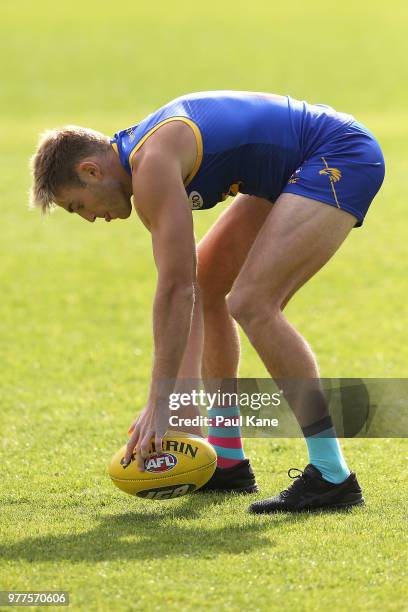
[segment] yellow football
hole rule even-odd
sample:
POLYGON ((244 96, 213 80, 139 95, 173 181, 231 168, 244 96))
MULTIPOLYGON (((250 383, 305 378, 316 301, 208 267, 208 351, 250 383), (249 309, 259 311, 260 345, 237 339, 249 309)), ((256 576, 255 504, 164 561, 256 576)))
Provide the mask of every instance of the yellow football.
POLYGON ((115 485, 123 491, 131 495, 154 500, 163 500, 176 498, 194 491, 203 486, 211 477, 216 469, 217 457, 215 450, 205 439, 188 433, 168 431, 163 439, 163 453, 156 454, 153 440, 149 452, 149 456, 144 463, 145 471, 141 472, 137 466, 134 454, 131 461, 127 466, 122 465, 126 449, 126 444, 114 455, 108 469, 110 477, 115 485))

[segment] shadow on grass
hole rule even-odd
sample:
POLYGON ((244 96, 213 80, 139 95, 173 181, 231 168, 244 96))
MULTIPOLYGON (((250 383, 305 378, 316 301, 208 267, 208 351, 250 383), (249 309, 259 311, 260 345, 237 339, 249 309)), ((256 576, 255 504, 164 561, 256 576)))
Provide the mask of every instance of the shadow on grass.
POLYGON ((186 498, 184 505, 173 508, 167 507, 154 512, 137 509, 124 513, 103 516, 97 526, 84 533, 70 533, 63 535, 52 535, 28 537, 16 543, 7 544, 1 547, 0 557, 7 560, 25 559, 31 562, 53 562, 67 560, 71 562, 118 560, 149 560, 160 558, 185 557, 213 558, 224 553, 237 554, 259 549, 272 548, 276 544, 265 532, 289 522, 304 523, 310 516, 306 514, 302 516, 281 515, 278 520, 271 520, 271 517, 253 517, 245 514, 236 521, 229 513, 226 519, 229 524, 223 524, 223 508, 224 496, 217 496, 203 503, 204 498, 186 498), (219 527, 214 521, 214 509, 220 516, 219 527))

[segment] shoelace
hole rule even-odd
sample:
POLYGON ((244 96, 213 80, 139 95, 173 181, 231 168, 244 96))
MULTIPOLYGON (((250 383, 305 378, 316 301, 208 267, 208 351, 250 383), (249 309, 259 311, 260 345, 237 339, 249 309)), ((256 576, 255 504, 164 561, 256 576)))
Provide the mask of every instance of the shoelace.
POLYGON ((288 470, 288 474, 289 478, 294 479, 300 478, 303 476, 304 472, 301 470, 297 468, 291 468, 288 470), (298 474, 294 476, 290 475, 292 474, 290 473, 294 471, 299 473, 298 474))
POLYGON ((304 475, 303 471, 297 468, 290 468, 288 471, 288 477, 296 482, 291 483, 287 489, 281 492, 281 495, 286 496, 305 487, 307 479, 304 475), (292 475, 293 472, 299 472, 295 475, 292 475))

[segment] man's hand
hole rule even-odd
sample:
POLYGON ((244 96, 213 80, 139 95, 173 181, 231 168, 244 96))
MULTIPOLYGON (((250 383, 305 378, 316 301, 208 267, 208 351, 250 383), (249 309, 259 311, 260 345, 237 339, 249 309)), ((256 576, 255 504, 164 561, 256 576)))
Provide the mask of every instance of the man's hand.
POLYGON ((131 461, 131 457, 134 451, 136 452, 136 458, 138 469, 144 472, 144 461, 149 455, 149 450, 153 440, 155 447, 155 452, 159 454, 162 450, 162 440, 168 428, 169 416, 170 412, 168 403, 161 406, 155 406, 151 404, 147 404, 138 418, 130 427, 129 432, 133 432, 128 442, 124 462, 126 465, 131 461))

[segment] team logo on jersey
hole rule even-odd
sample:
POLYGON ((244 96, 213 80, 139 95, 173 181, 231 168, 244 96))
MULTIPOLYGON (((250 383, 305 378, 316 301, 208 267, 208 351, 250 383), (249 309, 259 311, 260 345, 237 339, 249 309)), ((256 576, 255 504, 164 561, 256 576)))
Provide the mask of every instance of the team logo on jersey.
POLYGON ((337 182, 341 179, 342 175, 340 170, 338 168, 330 167, 328 165, 324 157, 320 158, 322 159, 325 165, 325 168, 319 171, 320 176, 321 175, 325 175, 329 176, 330 181, 333 182, 337 182))
POLYGON ((165 472, 170 470, 177 465, 177 460, 176 456, 170 453, 162 453, 160 454, 146 459, 144 463, 146 471, 153 473, 165 472))
POLYGON ((227 192, 223 192, 221 197, 221 201, 223 201, 227 199, 227 197, 235 197, 240 192, 240 188, 243 183, 242 181, 238 181, 236 182, 231 184, 229 187, 227 192))
POLYGON ((126 129, 126 134, 127 134, 129 138, 129 142, 133 142, 134 138, 135 140, 135 135, 133 129, 133 127, 129 127, 131 128, 126 129))
POLYGON ((189 196, 189 199, 191 206, 192 209, 198 209, 202 208, 204 203, 201 194, 196 191, 192 191, 189 196))

